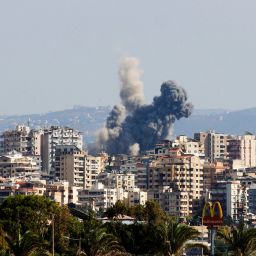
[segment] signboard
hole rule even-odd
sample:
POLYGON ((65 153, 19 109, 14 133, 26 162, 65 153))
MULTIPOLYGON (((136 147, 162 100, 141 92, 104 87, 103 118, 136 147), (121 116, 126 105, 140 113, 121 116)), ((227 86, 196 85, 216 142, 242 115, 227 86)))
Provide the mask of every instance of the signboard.
POLYGON ((223 224, 223 214, 221 204, 217 201, 212 204, 211 202, 206 202, 203 209, 202 218, 203 225, 210 226, 218 226, 223 224))

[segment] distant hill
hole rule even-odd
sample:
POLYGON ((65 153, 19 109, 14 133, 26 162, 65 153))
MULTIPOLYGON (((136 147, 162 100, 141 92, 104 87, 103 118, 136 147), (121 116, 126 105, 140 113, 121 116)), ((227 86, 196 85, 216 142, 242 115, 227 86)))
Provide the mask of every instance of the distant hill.
POLYGON ((256 108, 252 108, 243 110, 235 111, 230 111, 226 110, 218 111, 197 110, 187 119, 182 119, 175 123, 174 128, 174 135, 181 134, 187 134, 191 136, 194 132, 206 130, 214 130, 218 132, 232 134, 237 135, 241 135, 248 131, 254 134, 256 133, 256 108))
MULTIPOLYGON (((59 125, 72 127, 84 133, 85 142, 88 143, 93 141, 97 130, 101 128, 104 124, 107 116, 111 109, 112 108, 109 106, 89 107, 77 106, 72 109, 41 114, 10 116, 0 116, 0 132, 9 129, 13 129, 18 124, 26 124, 29 122, 30 126, 34 128, 45 127, 52 125, 59 125)), ((175 122, 173 135, 185 134, 192 136, 195 132, 207 130, 215 130, 219 132, 233 134, 243 134, 247 131, 252 133, 256 133, 256 108, 254 108, 236 111, 231 111, 220 109, 203 109, 195 110, 193 114, 187 119, 182 119, 175 122)))
POLYGON ((19 124, 28 124, 33 128, 48 127, 52 125, 66 126, 74 128, 79 131, 83 132, 84 138, 86 142, 91 142, 94 138, 96 131, 102 127, 111 108, 110 106, 89 107, 77 106, 72 109, 41 114, 24 115, 14 116, 0 116, 0 132, 9 129, 13 129, 19 124))

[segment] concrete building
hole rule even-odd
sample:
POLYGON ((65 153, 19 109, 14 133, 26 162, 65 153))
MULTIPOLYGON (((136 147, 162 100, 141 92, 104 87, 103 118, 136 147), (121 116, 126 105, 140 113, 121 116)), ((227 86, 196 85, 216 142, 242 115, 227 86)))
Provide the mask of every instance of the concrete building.
POLYGON ((129 207, 139 205, 145 205, 145 204, 147 200, 147 192, 145 191, 140 190, 139 188, 133 187, 134 188, 129 188, 127 191, 127 199, 124 199, 125 203, 126 201, 129 207))
POLYGON ((99 183, 96 183, 92 188, 83 190, 80 190, 78 194, 78 203, 81 205, 85 205, 90 206, 95 210, 100 210, 100 209, 105 211, 108 208, 112 206, 119 200, 123 200, 124 198, 124 192, 122 188, 119 189, 115 188, 105 188, 103 184, 99 183))
POLYGON ((52 200, 61 204, 62 205, 67 205, 69 202, 69 183, 66 181, 61 181, 57 182, 51 182, 46 184, 45 189, 46 187, 45 196, 46 196, 52 200))
POLYGON ((216 161, 212 163, 206 162, 205 161, 203 168, 203 183, 204 191, 208 190, 208 191, 212 189, 214 185, 218 180, 222 180, 224 179, 225 171, 225 167, 223 163, 224 162, 220 162, 216 161))
POLYGON ((247 197, 248 203, 248 213, 252 213, 252 214, 256 215, 256 184, 254 184, 249 187, 247 193, 248 191, 248 199, 247 197))
POLYGON ((148 164, 144 163, 138 163, 136 164, 135 181, 135 186, 143 190, 146 190, 148 187, 148 164))
POLYGON ((222 207, 224 217, 225 216, 227 216, 227 185, 226 187, 227 182, 223 180, 219 181, 219 180, 215 182, 217 183, 212 184, 211 190, 207 190, 207 188, 204 192, 204 197, 205 201, 210 201, 212 202, 219 201, 222 207))
POLYGON ((26 176, 33 175, 38 176, 40 173, 40 169, 37 162, 36 162, 34 158, 27 156, 23 156, 22 154, 15 151, 13 151, 1 156, 0 157, 0 176, 5 178, 19 176, 26 176))
POLYGON ((135 187, 135 174, 129 173, 117 173, 119 174, 114 174, 115 183, 115 187, 118 188, 124 188, 122 189, 127 190, 135 187))
POLYGON ((191 199, 189 194, 188 192, 180 191, 176 188, 171 188, 168 186, 160 188, 157 190, 148 190, 147 194, 148 198, 148 200, 156 200, 164 211, 168 212, 171 216, 181 217, 185 217, 190 215, 192 211, 191 199))
POLYGON ((93 156, 87 155, 87 153, 83 151, 79 148, 73 145, 59 145, 61 146, 56 146, 54 168, 54 174, 57 179, 62 180, 68 181, 71 186, 79 187, 83 189, 90 188, 96 182, 98 174, 104 170, 105 164, 103 160, 102 161, 102 156, 93 156))
POLYGON ((227 143, 228 135, 224 134, 217 133, 214 131, 210 131, 206 132, 203 132, 195 133, 193 138, 205 146, 204 147, 205 156, 210 162, 214 162, 215 160, 226 159, 227 159, 227 143))
POLYGON ((203 170, 204 160, 197 156, 190 155, 184 154, 178 149, 169 150, 170 156, 157 157, 157 160, 151 162, 148 168, 148 192, 162 191, 166 187, 172 188, 176 192, 184 192, 189 193, 189 207, 187 207, 187 215, 191 215, 192 213, 197 211, 200 206, 199 203, 201 198, 203 194, 203 170))
POLYGON ((234 180, 232 181, 228 181, 226 184, 226 207, 227 215, 232 217, 232 219, 237 220, 241 218, 246 216, 248 207, 248 199, 247 192, 248 188, 245 186, 241 185, 240 181, 238 180, 234 180))
POLYGON ((177 136, 177 137, 172 143, 172 147, 177 148, 179 148, 185 153, 202 157, 205 157, 204 150, 204 144, 199 141, 188 138, 186 135, 179 135, 181 136, 177 136))
POLYGON ((52 126, 50 128, 46 129, 43 130, 42 140, 41 144, 42 160, 42 168, 43 170, 48 172, 53 171, 54 164, 55 158, 56 146, 61 145, 74 145, 80 149, 82 149, 82 136, 80 132, 74 130, 74 129, 66 127, 52 126))
POLYGON ((41 140, 42 130, 31 130, 30 127, 23 125, 17 125, 15 129, 16 130, 9 130, 2 133, 1 138, 1 144, 2 149, 1 151, 6 153, 12 151, 16 151, 21 153, 24 155, 35 155, 40 156, 41 154, 41 140))
POLYGON ((256 165, 256 136, 251 134, 246 134, 246 135, 235 137, 228 139, 228 148, 227 146, 228 152, 228 157, 231 159, 237 159, 242 161, 244 167, 248 168, 249 167, 255 167, 256 165))

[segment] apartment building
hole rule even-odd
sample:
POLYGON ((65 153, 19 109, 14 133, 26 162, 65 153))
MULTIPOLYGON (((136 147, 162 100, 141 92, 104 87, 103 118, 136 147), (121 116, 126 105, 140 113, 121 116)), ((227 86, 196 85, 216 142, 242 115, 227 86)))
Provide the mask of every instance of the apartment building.
POLYGON ((122 188, 116 189, 118 188, 107 188, 101 183, 95 183, 92 188, 83 190, 80 190, 78 194, 78 203, 81 205, 85 205, 90 206, 95 210, 100 210, 100 209, 105 211, 108 208, 112 206, 119 200, 123 200, 124 198, 124 192, 122 188))
POLYGON ((61 205, 65 205, 69 203, 69 182, 65 181, 60 181, 58 182, 51 182, 46 184, 45 187, 45 196, 46 196, 52 200, 61 204, 61 205))
POLYGON ((77 186, 83 188, 85 187, 85 181, 86 177, 85 168, 85 161, 86 153, 77 147, 73 145, 57 145, 56 147, 55 156, 55 160, 53 164, 54 169, 53 173, 56 179, 68 181, 71 186, 77 186))
POLYGON ((255 167, 256 165, 256 136, 251 134, 246 134, 242 136, 239 136, 228 139, 228 145, 227 149, 228 153, 228 157, 231 159, 237 159, 241 160, 245 168, 251 167, 255 167))
POLYGON ((55 158, 56 146, 61 145, 74 145, 80 149, 82 149, 83 144, 82 141, 82 134, 79 132, 71 128, 67 127, 51 126, 50 128, 46 129, 43 130, 42 140, 41 144, 42 160, 42 168, 43 170, 48 172, 53 171, 55 158))
POLYGON ((179 135, 181 136, 177 136, 177 137, 172 143, 172 147, 175 148, 179 148, 185 153, 194 155, 198 156, 203 157, 205 156, 204 151, 204 144, 199 141, 197 141, 193 139, 188 138, 186 135, 179 135))
POLYGON ((227 181, 226 186, 226 207, 227 215, 233 217, 231 218, 238 221, 241 217, 245 217, 247 213, 248 207, 248 187, 243 185, 239 180, 234 180, 230 181, 227 181))
POLYGON ((40 171, 40 166, 39 168, 38 164, 33 157, 25 156, 22 155, 22 154, 15 151, 10 151, 12 152, 7 153, 4 155, 0 156, 0 176, 4 178, 19 176, 26 176, 30 175, 34 176, 38 176, 40 171))
POLYGON ((204 191, 209 190, 207 191, 211 190, 214 185, 217 181, 218 180, 222 180, 224 179, 225 167, 223 163, 223 162, 216 161, 211 163, 209 162, 205 162, 203 168, 203 185, 204 191))
POLYGON ((1 151, 6 153, 12 151, 16 151, 21 153, 24 155, 33 155, 40 156, 41 154, 41 140, 42 130, 31 130, 30 127, 23 125, 17 125, 15 129, 6 131, 1 134, 1 151))
POLYGON ((71 186, 79 187, 83 189, 90 188, 96 182, 98 174, 104 170, 105 164, 104 159, 102 159, 102 156, 91 156, 86 153, 76 146, 72 145, 60 145, 56 146, 54 167, 54 175, 57 179, 62 180, 68 181, 71 186))
POLYGON ((248 192, 247 202, 248 200, 248 213, 251 213, 256 215, 256 184, 252 184, 248 189, 247 194, 248 192))
POLYGON ((130 187, 127 191, 127 195, 123 197, 126 197, 127 198, 124 198, 124 202, 126 202, 129 207, 139 205, 145 205, 145 204, 147 200, 147 192, 135 187, 131 188, 130 187))
POLYGON ((204 150, 205 156, 210 162, 214 162, 215 160, 226 159, 227 159, 227 143, 228 135, 219 133, 217 133, 214 131, 210 131, 206 132, 202 132, 196 133, 194 135, 194 139, 204 145, 204 150))
POLYGON ((148 187, 149 191, 162 191, 164 187, 169 187, 173 189, 173 191, 189 193, 189 208, 188 206, 186 214, 189 215, 198 210, 200 200, 203 194, 203 170, 204 160, 197 156, 185 154, 184 155, 180 149, 173 149, 168 151, 172 154, 169 156, 158 157, 158 159, 153 161, 149 164, 148 171, 148 187))

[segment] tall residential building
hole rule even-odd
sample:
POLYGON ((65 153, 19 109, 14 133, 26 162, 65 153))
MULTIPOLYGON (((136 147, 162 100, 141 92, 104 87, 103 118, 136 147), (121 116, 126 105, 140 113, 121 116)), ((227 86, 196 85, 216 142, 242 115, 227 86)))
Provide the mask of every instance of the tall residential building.
POLYGON ((206 132, 202 132, 196 133, 194 135, 194 139, 198 141, 203 144, 204 144, 204 148, 205 156, 210 162, 214 162, 215 160, 226 159, 227 159, 227 141, 228 135, 224 134, 217 133, 214 131, 210 131, 206 132))
POLYGON ((240 136, 233 138, 228 139, 228 155, 230 159, 240 159, 244 165, 244 167, 255 167, 256 165, 256 136, 251 134, 245 134, 247 135, 240 136))
POLYGON ((248 207, 248 187, 242 185, 240 181, 238 180, 234 180, 232 181, 228 181, 226 185, 226 207, 227 215, 232 217, 232 219, 237 220, 238 220, 246 215, 248 207))
POLYGON ((15 130, 9 130, 2 133, 1 138, 1 145, 2 149, 1 151, 6 153, 14 150, 23 154, 24 155, 35 155, 40 156, 41 154, 41 140, 42 130, 31 130, 30 127, 23 125, 19 125, 17 126, 16 126, 15 130))
POLYGON ((211 190, 214 185, 217 181, 218 180, 223 180, 224 173, 225 169, 225 167, 222 162, 221 162, 216 161, 212 163, 206 162, 204 163, 203 172, 203 183, 204 191, 208 191, 211 190))
POLYGON ((168 212, 171 216, 185 217, 190 215, 192 211, 191 207, 191 202, 190 193, 188 192, 183 191, 179 190, 176 188, 170 188, 168 185, 157 190, 148 190, 148 200, 156 200, 164 211, 168 212))
POLYGON ((44 129, 42 137, 41 149, 42 155, 42 168, 43 170, 48 172, 53 171, 55 156, 56 146, 59 145, 74 145, 80 149, 82 149, 83 144, 82 143, 82 137, 81 133, 71 128, 66 127, 52 126, 50 128, 46 129, 44 129))
POLYGON ((100 172, 102 172, 105 166, 104 161, 102 161, 102 156, 93 156, 87 155, 87 153, 83 151, 79 148, 73 145, 61 145, 56 147, 54 169, 54 176, 59 179, 68 181, 71 186, 79 187, 84 189, 92 187, 96 182, 97 177, 100 172))
POLYGON ((173 191, 177 191, 189 193, 189 206, 186 213, 188 215, 192 214, 192 212, 197 211, 200 205, 199 204, 201 198, 203 194, 203 170, 204 160, 197 156, 187 154, 183 154, 179 149, 172 149, 171 155, 169 156, 158 157, 158 159, 151 162, 148 168, 148 189, 152 191, 162 191, 164 187, 169 187, 173 189, 173 191))
POLYGON ((256 216, 256 184, 252 184, 248 189, 248 212, 251 213, 255 214, 256 216))

